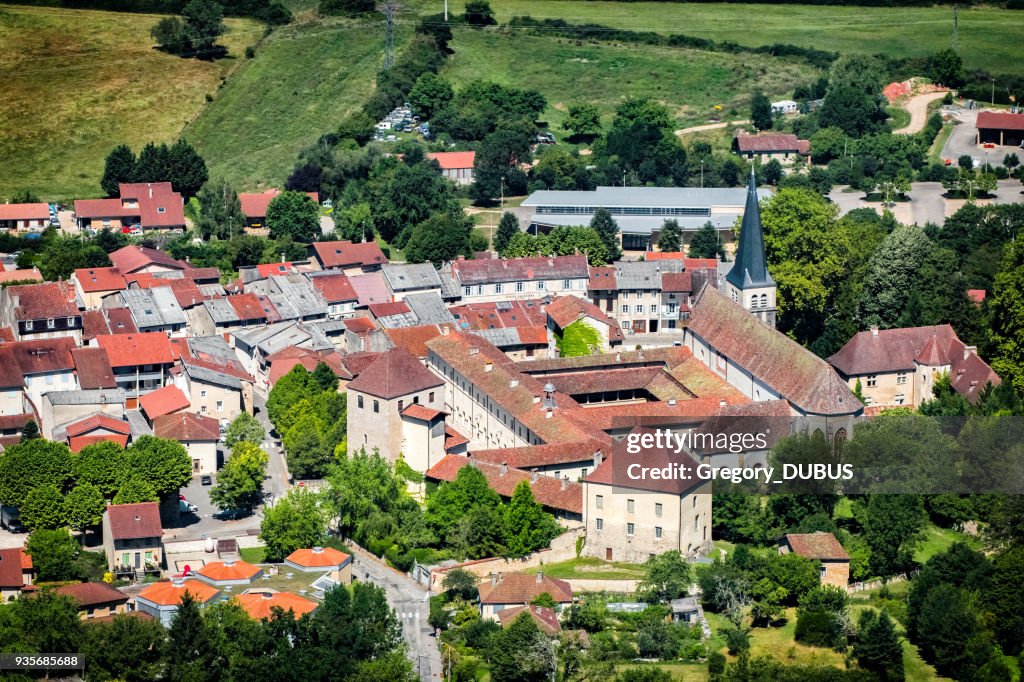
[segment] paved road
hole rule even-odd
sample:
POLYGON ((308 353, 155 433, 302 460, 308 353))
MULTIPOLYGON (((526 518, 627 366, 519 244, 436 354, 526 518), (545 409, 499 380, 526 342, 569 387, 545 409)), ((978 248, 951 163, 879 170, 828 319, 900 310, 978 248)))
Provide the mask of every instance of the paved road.
MULTIPOLYGON (((940 224, 963 204, 964 200, 948 200, 942 196, 945 191, 939 182, 919 182, 913 183, 908 202, 897 202, 891 209, 898 220, 907 224, 915 223, 922 226, 929 222, 940 224)), ((862 192, 845 192, 845 185, 833 189, 829 197, 839 208, 840 215, 844 215, 854 209, 867 207, 882 211, 881 202, 864 202, 862 192)), ((1018 180, 1000 180, 994 198, 982 200, 981 203, 1007 204, 1024 202, 1024 188, 1018 180)))
POLYGON ((730 121, 694 126, 682 129, 676 130, 675 135, 680 136, 692 133, 720 129, 725 128, 730 125, 746 125, 752 122, 749 120, 736 120, 734 121, 730 121))
POLYGON ((947 92, 933 92, 919 95, 912 97, 901 106, 911 114, 911 121, 907 126, 893 132, 899 134, 911 134, 919 132, 924 128, 928 115, 928 104, 933 101, 944 98, 947 92))
POLYGON ((954 116, 960 123, 954 126, 953 131, 943 147, 942 158, 951 160, 955 164, 960 156, 969 155, 979 164, 1001 165, 1006 154, 1015 153, 1019 156, 1024 155, 1020 147, 1006 146, 997 146, 987 149, 976 143, 976 122, 979 109, 971 110, 958 107, 953 110, 954 116))
POLYGON ((385 590, 389 604, 395 611, 402 624, 404 638, 408 646, 411 659, 423 682, 441 680, 441 659, 437 641, 428 622, 429 612, 429 592, 410 578, 381 562, 364 551, 354 550, 353 576, 358 579, 378 585, 385 590))

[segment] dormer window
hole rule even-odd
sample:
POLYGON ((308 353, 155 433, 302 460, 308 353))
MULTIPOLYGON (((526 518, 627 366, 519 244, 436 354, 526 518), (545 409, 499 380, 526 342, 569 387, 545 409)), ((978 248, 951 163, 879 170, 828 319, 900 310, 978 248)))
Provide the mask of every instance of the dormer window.
POLYGON ((34 324, 32 320, 28 320, 24 322, 24 327, 26 331, 31 331, 33 330, 33 326, 34 324))
POLYGON ((157 210, 158 213, 162 214, 166 212, 166 209, 163 207, 158 207, 157 210))
POLYGON ((54 329, 55 327, 55 319, 51 318, 47 320, 47 328, 50 329, 54 329))

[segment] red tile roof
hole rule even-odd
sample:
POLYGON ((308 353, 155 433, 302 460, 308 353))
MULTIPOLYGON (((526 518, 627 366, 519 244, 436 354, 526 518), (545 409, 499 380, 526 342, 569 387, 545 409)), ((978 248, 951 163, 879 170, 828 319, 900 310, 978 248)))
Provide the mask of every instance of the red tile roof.
POLYGON ((0 549, 0 587, 7 588, 20 588, 24 586, 23 569, 24 571, 27 556, 28 568, 31 568, 31 557, 25 553, 23 548, 14 548, 0 549))
POLYGON ((0 415, 0 430, 5 432, 16 431, 20 432, 27 423, 35 419, 35 415, 31 413, 23 413, 25 414, 0 415))
MULTIPOLYGON (((145 283, 139 282, 140 287, 151 289, 165 287, 171 290, 178 304, 183 308, 189 308, 199 304, 208 297, 203 295, 195 281, 190 278, 167 279, 163 278, 150 278, 145 283)), ((190 274, 195 271, 189 270, 190 274)))
POLYGON ((402 416, 424 421, 429 423, 439 417, 443 416, 448 413, 441 410, 427 407, 418 403, 414 403, 409 405, 401 412, 402 416))
POLYGON ((342 566, 352 557, 348 554, 330 547, 315 547, 295 550, 284 560, 305 568, 330 568, 342 566))
POLYGON ((547 577, 540 572, 535 575, 522 573, 499 574, 495 585, 489 579, 481 583, 479 587, 480 600, 481 604, 527 604, 543 593, 548 593, 556 603, 572 603, 573 591, 569 581, 547 577))
MULTIPOLYGON (((118 335, 123 334, 136 334, 138 331, 129 309, 124 306, 119 308, 108 308, 104 310, 110 334, 118 335)), ((101 334, 96 335, 97 339, 101 334)))
POLYGON ((51 319, 61 317, 76 317, 80 315, 75 299, 74 287, 68 282, 44 282, 46 283, 10 286, 7 291, 12 300, 17 296, 17 303, 14 310, 16 319, 21 320, 36 320, 51 319))
POLYGON ((120 540, 161 537, 163 532, 159 511, 159 507, 157 501, 132 504, 108 505, 106 509, 113 539, 120 540))
POLYGON ((806 154, 809 150, 809 141, 798 139, 796 135, 790 134, 761 134, 759 135, 739 135, 736 139, 737 148, 742 153, 752 152, 757 153, 778 153, 791 152, 806 154))
POLYGON ((79 436, 95 430, 102 429, 108 430, 118 434, 129 435, 131 431, 130 425, 126 422, 116 419, 104 414, 97 414, 72 423, 66 426, 66 431, 69 437, 79 436))
POLYGON ((198 575, 214 582, 243 581, 241 580, 251 581, 261 573, 260 568, 244 561, 217 561, 206 564, 197 571, 198 575))
POLYGON ((968 289, 967 292, 968 297, 977 304, 981 304, 985 299, 987 294, 986 290, 982 289, 968 289))
MULTIPOLYGON (((240 193, 238 196, 242 212, 247 218, 265 218, 268 206, 272 200, 282 193, 279 189, 273 188, 261 193, 240 193)), ((308 192, 307 194, 315 203, 319 203, 319 195, 315 192, 308 192)))
POLYGON ((23 220, 42 220, 48 222, 50 216, 49 205, 46 203, 0 203, 0 220, 6 221, 23 220))
POLYGON ((119 604, 126 603, 130 597, 104 582, 87 582, 60 586, 54 590, 55 594, 72 598, 84 608, 89 609, 112 604, 119 604))
POLYGON ((25 282, 29 281, 42 282, 43 278, 41 274, 37 268, 34 267, 30 269, 21 269, 6 271, 0 271, 0 283, 17 282, 25 282))
POLYGON ((692 277, 692 271, 684 271, 677 273, 669 273, 667 272, 662 274, 662 292, 687 293, 693 292, 692 277))
POLYGON ((584 317, 588 317, 608 325, 610 339, 622 339, 622 333, 617 322, 611 318, 596 305, 590 302, 575 296, 564 296, 555 299, 546 309, 547 315, 558 327, 563 329, 571 324, 584 317))
POLYGON ((97 347, 82 347, 71 350, 78 376, 79 384, 82 389, 104 389, 117 387, 106 349, 97 347))
POLYGON ((251 293, 244 293, 230 296, 226 299, 235 311, 241 321, 248 321, 264 319, 268 318, 268 313, 264 309, 262 303, 256 295, 251 293))
MULTIPOLYGON (((721 400, 717 398, 699 398, 690 400, 678 400, 674 406, 667 401, 640 403, 600 405, 568 411, 567 416, 591 432, 602 431, 620 430, 643 424, 675 425, 696 424, 708 417, 715 416, 722 409, 721 400)), ((750 402, 744 398, 742 402, 750 402)))
POLYGON ((0 327, 0 343, 9 343, 15 341, 14 333, 12 328, 8 326, 3 326, 5 327, 0 327))
POLYGON ((469 439, 464 436, 450 426, 446 425, 445 428, 445 442, 444 447, 446 452, 465 444, 469 443, 469 439))
POLYGON ((379 246, 374 242, 354 243, 350 241, 334 241, 330 242, 314 242, 312 246, 317 258, 325 269, 330 268, 343 268, 355 266, 378 266, 388 262, 379 246))
POLYGON ((828 560, 849 560, 849 556, 843 547, 832 533, 819 531, 814 533, 804 534, 785 534, 785 541, 794 553, 809 559, 828 560))
POLYGON ((176 260, 164 252, 159 250, 141 246, 129 245, 110 253, 109 257, 113 265, 123 274, 133 273, 150 265, 157 265, 176 270, 183 270, 188 269, 187 264, 176 260))
POLYGON ((396 347, 402 347, 418 358, 425 358, 428 353, 427 342, 441 335, 443 329, 438 325, 420 325, 416 326, 384 329, 384 333, 396 347))
POLYGON ((588 277, 588 266, 586 256, 580 255, 499 259, 459 260, 452 263, 452 271, 457 274, 459 282, 464 286, 487 283, 560 279, 576 279, 588 277))
POLYGON ((382 272, 372 272, 353 276, 349 278, 350 284, 357 295, 358 306, 367 306, 371 304, 387 302, 390 298, 390 294, 382 272))
POLYGON ((291 262, 276 262, 256 265, 257 273, 263 278, 266 278, 275 275, 289 274, 295 272, 295 268, 291 262))
POLYGON ((411 312, 409 306, 403 301, 396 301, 394 302, 387 302, 371 304, 368 307, 371 314, 378 318, 411 312))
POLYGON ((138 219, 144 228, 179 227, 185 225, 182 196, 173 190, 170 183, 124 183, 119 186, 120 199, 76 200, 74 204, 77 219, 107 218, 138 219))
POLYGON ((611 443, 605 439, 595 439, 578 442, 508 448, 470 450, 470 459, 496 465, 506 464, 511 467, 527 470, 531 468, 573 463, 594 459, 598 452, 609 453, 611 443))
POLYGON ((128 287, 125 279, 116 267, 106 267, 104 268, 84 268, 74 270, 74 276, 85 293, 108 291, 119 291, 128 287))
POLYGON ((151 584, 137 595, 137 599, 142 599, 161 606, 175 606, 179 604, 183 595, 187 592, 195 599, 202 603, 207 603, 219 595, 219 591, 215 588, 198 580, 186 580, 177 582, 173 581, 164 581, 151 584))
POLYGON ((307 613, 314 611, 319 606, 316 602, 288 592, 258 591, 249 591, 234 598, 250 617, 256 620, 271 619, 274 608, 279 608, 285 612, 291 611, 296 619, 307 613))
POLYGON ((216 419, 189 412, 182 411, 172 414, 164 414, 153 418, 153 428, 155 437, 175 440, 181 442, 217 442, 220 436, 219 423, 216 419))
POLYGON ((983 111, 978 114, 976 124, 976 129, 988 129, 1007 130, 1024 131, 1024 115, 1009 113, 983 111))
POLYGON ((111 366, 116 369, 122 367, 134 367, 138 365, 152 365, 169 364, 174 361, 174 356, 168 336, 165 332, 102 335, 96 338, 98 345, 107 351, 111 366))
POLYGON ((449 308, 461 330, 478 330, 496 328, 544 328, 547 323, 543 297, 543 299, 502 301, 500 308, 497 302, 488 302, 470 303, 449 308))
POLYGON ((343 320, 343 323, 347 330, 357 333, 364 332, 370 332, 376 329, 376 324, 371 318, 365 317, 356 317, 343 320))
POLYGON ((618 290, 615 266, 602 266, 600 267, 594 267, 590 269, 588 285, 588 290, 597 291, 618 290))
POLYGON ((358 297, 349 280, 348 276, 342 273, 319 276, 310 278, 310 282, 321 294, 327 303, 336 303, 352 301, 356 301, 358 297))
POLYGON ((477 467, 484 475, 490 487, 505 498, 511 498, 518 483, 525 481, 529 484, 536 501, 547 508, 581 515, 583 505, 581 484, 563 479, 557 479, 551 476, 537 475, 534 481, 531 472, 509 467, 477 461, 462 455, 448 454, 425 473, 427 478, 439 481, 453 481, 462 467, 471 465, 477 467))
POLYGON ((190 404, 189 398, 175 385, 168 385, 144 395, 139 398, 140 406, 150 420, 154 420, 158 417, 188 408, 190 404))
POLYGON ((475 151, 464 151, 460 152, 436 152, 427 154, 428 158, 437 161, 442 170, 470 169, 474 167, 475 155, 475 151))
POLYGON ((388 400, 443 385, 443 381, 428 369, 407 350, 401 347, 396 347, 384 353, 357 376, 348 386, 349 390, 365 393, 388 400))
POLYGON ((501 627, 507 627, 518 618, 520 614, 524 613, 535 621, 540 629, 548 635, 557 635, 561 629, 557 614, 552 608, 529 605, 504 608, 496 614, 501 627))
POLYGON ((0 367, 0 374, 17 368, 21 376, 36 374, 69 371, 73 370, 75 366, 75 361, 71 351, 75 348, 75 340, 69 337, 48 338, 10 343, 6 343, 0 346, 8 356, 13 365, 0 367))
POLYGON ((76 454, 86 447, 103 442, 111 442, 116 444, 123 448, 127 447, 129 438, 129 434, 102 434, 98 435, 86 435, 70 437, 68 440, 69 449, 76 454))

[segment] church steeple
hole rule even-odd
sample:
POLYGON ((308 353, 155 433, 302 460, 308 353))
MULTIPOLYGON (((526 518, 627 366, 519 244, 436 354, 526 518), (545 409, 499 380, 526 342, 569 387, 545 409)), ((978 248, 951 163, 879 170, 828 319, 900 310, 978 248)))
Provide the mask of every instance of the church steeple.
POLYGON ((770 325, 774 326, 776 309, 776 285, 767 268, 762 227, 757 193, 755 173, 752 167, 749 181, 739 243, 736 251, 734 265, 726 277, 727 294, 735 301, 770 325))

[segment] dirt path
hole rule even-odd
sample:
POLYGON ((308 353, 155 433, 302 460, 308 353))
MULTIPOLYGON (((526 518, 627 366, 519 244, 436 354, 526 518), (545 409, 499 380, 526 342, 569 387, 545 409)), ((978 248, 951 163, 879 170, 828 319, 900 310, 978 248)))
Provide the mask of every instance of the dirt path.
POLYGON ((897 134, 911 134, 919 132, 923 129, 927 120, 928 112, 928 104, 933 101, 944 98, 946 94, 944 91, 927 93, 915 96, 906 101, 902 107, 911 114, 911 122, 905 127, 893 132, 897 134))
POLYGON ((748 120, 736 120, 729 122, 721 122, 690 127, 674 131, 676 136, 680 136, 692 133, 705 131, 725 128, 730 125, 746 125, 751 122, 748 120))

